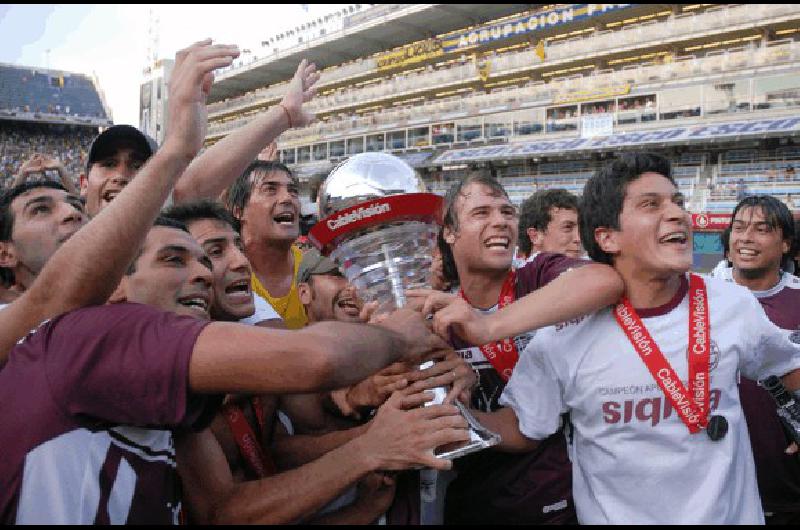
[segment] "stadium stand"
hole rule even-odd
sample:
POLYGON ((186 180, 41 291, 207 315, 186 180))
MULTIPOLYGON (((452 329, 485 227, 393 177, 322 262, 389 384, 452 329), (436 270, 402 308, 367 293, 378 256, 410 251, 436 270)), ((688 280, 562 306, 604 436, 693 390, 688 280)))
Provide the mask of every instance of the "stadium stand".
POLYGON ((85 157, 92 140, 98 133, 98 128, 112 124, 101 95, 93 80, 84 75, 60 71, 0 64, 0 185, 5 187, 10 184, 24 162, 36 153, 61 161, 69 174, 77 182, 78 175, 83 169, 85 157))
POLYGON ((561 187, 580 195, 585 180, 602 161, 620 150, 647 149, 666 155, 675 163, 675 177, 702 229, 721 226, 718 214, 729 214, 738 196, 755 193, 773 193, 796 210, 800 207, 800 182, 794 171, 800 161, 800 7, 788 4, 569 4, 538 7, 511 6, 507 13, 491 14, 476 10, 469 21, 437 5, 417 6, 399 5, 392 11, 361 9, 361 23, 281 52, 277 58, 231 72, 209 99, 208 145, 248 122, 253 116, 278 102, 289 75, 265 72, 307 56, 322 69, 318 95, 311 104, 320 119, 309 127, 287 132, 279 140, 280 157, 304 180, 321 177, 345 157, 365 151, 388 151, 405 158, 424 176, 433 192, 444 193, 450 183, 476 168, 490 168, 504 183, 517 204, 538 189, 561 187), (353 55, 363 36, 372 43, 383 40, 383 49, 353 55), (391 29, 381 40, 372 30, 378 26, 391 29))

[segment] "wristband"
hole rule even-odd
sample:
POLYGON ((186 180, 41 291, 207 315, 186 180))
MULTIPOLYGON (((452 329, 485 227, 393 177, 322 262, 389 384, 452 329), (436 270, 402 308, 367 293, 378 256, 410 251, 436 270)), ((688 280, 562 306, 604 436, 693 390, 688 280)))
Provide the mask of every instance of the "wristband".
POLYGON ((293 128, 293 126, 289 111, 288 110, 282 103, 278 103, 277 105, 281 107, 286 115, 288 121, 288 125, 289 129, 293 128))

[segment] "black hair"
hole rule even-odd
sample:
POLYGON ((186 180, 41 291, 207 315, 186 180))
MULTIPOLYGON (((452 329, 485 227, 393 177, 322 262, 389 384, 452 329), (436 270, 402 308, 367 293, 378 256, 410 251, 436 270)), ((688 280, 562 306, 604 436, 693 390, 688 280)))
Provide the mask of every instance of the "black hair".
POLYGON ((518 243, 519 249, 526 255, 530 255, 532 248, 532 243, 527 232, 527 228, 534 228, 538 231, 545 231, 552 220, 551 212, 553 208, 578 211, 578 200, 575 195, 564 189, 547 189, 536 192, 523 202, 520 209, 519 228, 519 239, 518 243))
POLYGON ((638 179, 642 174, 650 172, 657 173, 669 179, 672 184, 677 186, 673 178, 669 160, 662 156, 652 153, 626 153, 602 166, 586 183, 579 206, 579 219, 581 240, 590 257, 597 262, 612 264, 612 256, 601 249, 595 238, 595 230, 602 227, 619 230, 619 220, 623 205, 628 184, 638 179))
MULTIPOLYGON (((14 200, 21 195, 27 192, 35 189, 44 188, 55 189, 67 192, 66 188, 59 183, 54 181, 44 180, 38 181, 27 181, 21 184, 5 190, 0 196, 0 241, 11 241, 15 220, 11 205, 14 200)), ((6 287, 12 286, 15 282, 15 277, 12 269, 4 267, 0 267, 0 284, 6 287)))
MULTIPOLYGON (((190 233, 186 224, 181 221, 160 214, 154 221, 152 228, 159 227, 166 227, 181 230, 187 233, 190 233)), ((129 276, 136 272, 136 264, 144 251, 144 245, 142 245, 137 254, 130 264, 125 274, 129 276)))
POLYGON ((194 221, 209 219, 221 221, 228 224, 238 233, 240 230, 240 223, 220 202, 207 199, 201 199, 171 206, 162 211, 162 215, 181 222, 187 225, 194 221))
POLYGON ((781 268, 786 269, 794 257, 797 247, 795 224, 791 211, 783 202, 772 196, 766 195, 753 195, 742 199, 733 210, 730 223, 726 230, 728 239, 723 239, 723 247, 727 255, 729 251, 730 235, 736 215, 742 208, 760 208, 765 221, 774 229, 779 228, 783 240, 788 240, 790 244, 787 252, 782 255, 781 268))
POLYGON ((437 238, 437 244, 442 257, 443 273, 444 278, 452 284, 458 283, 459 280, 454 258, 450 246, 444 239, 444 229, 448 228, 454 232, 458 231, 459 221, 455 206, 465 187, 471 184, 479 184, 487 187, 491 190, 493 195, 502 196, 508 199, 508 195, 505 189, 496 178, 486 172, 476 171, 467 175, 461 180, 454 183, 447 192, 444 199, 442 219, 443 223, 437 238))
POLYGON ((290 169, 282 163, 275 161, 268 161, 256 160, 251 162, 239 177, 228 188, 225 201, 228 208, 235 216, 239 216, 249 201, 253 187, 256 183, 252 177, 253 173, 258 172, 266 174, 276 171, 284 172, 292 181, 297 182, 290 169))

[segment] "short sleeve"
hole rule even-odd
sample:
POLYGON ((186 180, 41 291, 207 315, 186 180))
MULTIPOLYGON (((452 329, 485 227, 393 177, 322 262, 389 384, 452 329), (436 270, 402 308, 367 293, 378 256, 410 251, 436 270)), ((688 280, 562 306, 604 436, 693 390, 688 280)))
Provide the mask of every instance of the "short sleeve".
POLYGON ((499 405, 511 407, 518 418, 520 432, 529 439, 538 440, 544 439, 558 431, 561 425, 561 416, 567 409, 564 399, 563 388, 551 363, 545 353, 545 342, 539 333, 524 351, 499 401, 499 405))
POLYGON ((543 252, 538 254, 535 258, 516 271, 517 275, 518 296, 523 296, 540 288, 552 281, 563 273, 575 268, 591 263, 585 260, 574 259, 561 254, 543 252))
POLYGON ((254 300, 255 310, 254 314, 240 321, 241 324, 255 325, 261 322, 271 320, 282 320, 279 314, 274 309, 271 304, 258 295, 254 293, 254 300))
POLYGON ((748 335, 751 339, 747 347, 741 352, 739 368, 742 374, 750 380, 762 380, 771 375, 782 376, 800 367, 800 345, 793 342, 788 331, 781 329, 771 322, 755 297, 747 297, 747 317, 743 319, 748 322, 748 335))
POLYGON ((174 428, 199 428, 197 424, 208 420, 211 408, 219 401, 218 397, 194 395, 189 392, 189 363, 197 337, 209 322, 162 311, 146 305, 125 303, 83 309, 68 313, 47 324, 40 335, 44 341, 46 378, 54 400, 68 415, 84 418, 88 421, 119 423, 138 426, 174 428))

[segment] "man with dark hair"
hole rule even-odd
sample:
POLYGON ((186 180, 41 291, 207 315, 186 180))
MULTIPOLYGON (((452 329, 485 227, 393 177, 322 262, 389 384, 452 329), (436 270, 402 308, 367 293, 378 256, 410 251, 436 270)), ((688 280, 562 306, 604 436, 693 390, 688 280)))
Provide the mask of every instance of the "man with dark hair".
POLYGON ((254 270, 252 282, 254 292, 271 304, 289 329, 298 329, 306 324, 307 319, 298 295, 296 277, 303 253, 293 244, 299 235, 300 212, 299 187, 290 170, 280 162, 256 160, 250 164, 231 186, 227 195, 227 206, 240 223, 245 252, 254 270))
POLYGON ((64 187, 57 183, 48 181, 26 182, 4 192, 0 199, 0 264, 9 282, 23 293, 30 286, 50 258, 61 245, 81 228, 88 221, 79 198, 69 194, 64 187))
MULTIPOLYGON (((176 494, 172 432, 203 428, 214 414, 218 398, 203 396, 220 392, 279 393, 320 391, 353 383, 400 359, 416 362, 443 343, 431 336, 418 313, 400 310, 381 327, 338 323, 322 323, 294 333, 208 320, 213 297, 211 261, 182 224, 173 221, 160 222, 149 231, 136 259, 111 298, 112 305, 75 310, 43 324, 12 350, 7 364, 0 373, 0 414, 4 418, 0 435, 5 457, 0 461, 0 516, 5 523, 176 523, 181 511, 180 497, 176 494), (326 344, 325 354, 319 353, 319 343, 326 344)), ((427 434, 408 444, 400 428, 372 425, 366 432, 374 444, 354 444, 352 460, 325 487, 342 488, 374 469, 400 469, 410 465, 449 466, 433 457, 433 447, 468 438, 455 407, 439 406, 405 413, 401 409, 421 403, 418 399, 401 395, 385 413, 406 422, 411 414, 427 434)), ((332 452, 327 465, 338 461, 332 452)))
MULTIPOLYGON (((723 238, 725 251, 733 267, 720 270, 717 277, 747 287, 755 295, 771 322, 788 333, 800 331, 800 279, 788 272, 795 249, 795 224, 791 213, 784 203, 771 196, 759 195, 745 198, 734 208, 731 223, 726 230, 727 238, 723 238)), ((740 386, 740 396, 752 445, 760 494, 767 522, 773 524, 788 524, 800 520, 800 464, 794 455, 787 455, 784 450, 788 442, 779 418, 775 412, 775 401, 757 382, 743 377, 740 386)))
POLYGON ((580 240, 578 220, 578 201, 576 196, 563 189, 549 189, 536 192, 523 202, 521 206, 519 221, 519 249, 525 261, 530 261, 540 252, 551 252, 563 254, 573 258, 580 258, 583 252, 580 240))
MULTIPOLYGON (((544 252, 516 271, 511 268, 518 232, 518 216, 502 185, 490 175, 476 173, 453 185, 446 193, 442 228, 438 240, 447 281, 460 282, 459 294, 411 292, 410 296, 427 295, 424 312, 444 306, 434 317, 434 326, 478 372, 479 383, 472 396, 472 406, 485 412, 499 410, 498 399, 516 366, 520 354, 534 335, 530 330, 574 318, 612 303, 621 295, 621 281, 610 267, 544 252), (478 318, 478 314, 503 314, 506 306, 528 303, 522 326, 507 328, 488 340, 478 335, 456 336, 447 330, 450 321, 459 322, 459 316, 478 318)), ((561 523, 575 521, 571 492, 571 472, 564 438, 560 432, 548 438, 535 452, 524 455, 509 455, 493 451, 485 451, 456 460, 458 476, 446 491, 445 523, 487 523, 504 524, 561 523)))
MULTIPOLYGON (((756 381, 771 375, 784 376, 783 382, 791 391, 800 388, 800 348, 766 318, 760 306, 746 289, 717 280, 687 273, 692 264, 691 223, 667 160, 655 154, 625 154, 600 169, 585 185, 580 216, 582 240, 594 260, 612 264, 623 278, 626 294, 617 306, 537 332, 520 361, 499 402, 507 407, 491 414, 478 413, 479 419, 502 436, 501 448, 511 451, 529 450, 558 430, 563 413, 570 413, 570 454, 573 467, 573 490, 580 523, 763 523, 749 440, 741 408, 737 380, 739 373, 756 381)), ((496 316, 511 321, 522 316, 524 300, 496 316)), ((487 322, 460 324, 478 331, 487 322)))

